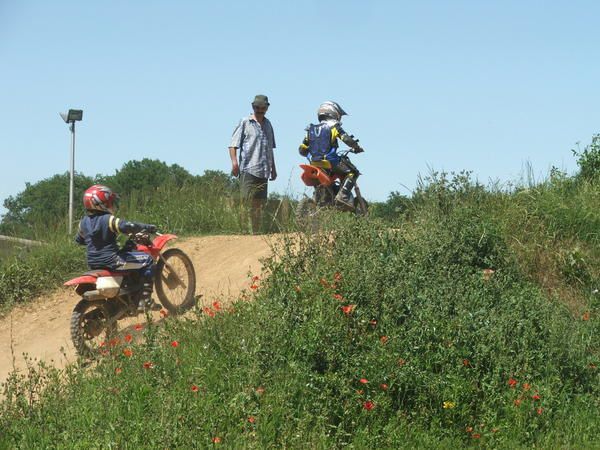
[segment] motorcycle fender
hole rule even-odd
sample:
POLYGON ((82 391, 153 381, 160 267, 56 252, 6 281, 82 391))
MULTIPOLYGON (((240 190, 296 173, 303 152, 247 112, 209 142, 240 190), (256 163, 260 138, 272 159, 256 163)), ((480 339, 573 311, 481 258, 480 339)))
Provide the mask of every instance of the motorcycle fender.
POLYGON ((177 238, 177 236, 173 234, 162 234, 164 235, 157 236, 153 241, 152 246, 157 249, 160 250, 163 248, 168 241, 172 240, 177 238))
POLYGON ((96 283, 97 278, 93 276, 88 275, 84 275, 70 280, 64 283, 64 286, 70 286, 82 284, 91 284, 95 285, 96 283))

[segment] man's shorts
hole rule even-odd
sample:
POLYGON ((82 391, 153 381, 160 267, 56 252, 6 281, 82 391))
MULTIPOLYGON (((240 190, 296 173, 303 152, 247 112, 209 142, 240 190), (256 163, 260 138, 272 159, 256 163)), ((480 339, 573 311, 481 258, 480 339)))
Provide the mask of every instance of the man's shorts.
POLYGON ((268 192, 268 180, 264 178, 257 177, 246 172, 242 172, 240 175, 240 184, 242 197, 246 199, 251 199, 266 200, 268 192))

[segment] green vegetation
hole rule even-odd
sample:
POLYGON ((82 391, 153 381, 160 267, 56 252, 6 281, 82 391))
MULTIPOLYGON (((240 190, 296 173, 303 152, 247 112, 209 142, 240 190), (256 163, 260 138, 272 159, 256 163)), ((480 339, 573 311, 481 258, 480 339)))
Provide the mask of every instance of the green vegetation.
MULTIPOLYGON (((128 330, 117 340, 107 343, 107 355, 86 371, 73 366, 63 371, 33 365, 28 375, 13 375, 4 388, 5 398, 0 405, 0 447, 72 447, 75 441, 82 448, 202 448, 220 444, 229 448, 341 448, 442 448, 472 446, 499 448, 599 448, 600 354, 597 338, 600 328, 599 178, 553 171, 545 182, 506 189, 481 186, 467 174, 434 173, 421 181, 411 198, 393 193, 387 203, 375 205, 372 218, 360 219, 341 214, 323 215, 320 233, 283 235, 264 271, 248 281, 249 287, 231 307, 211 298, 212 306, 198 310, 196 319, 166 320, 163 327, 148 323, 143 330, 128 330)), ((230 224, 219 215, 220 222, 188 221, 193 209, 163 213, 174 226, 189 227, 192 222, 230 224)), ((161 215, 146 202, 133 200, 145 213, 161 215)))
POLYGON ((14 376, 5 387, 6 399, 0 407, 1 446, 84 447, 206 447, 216 443, 231 447, 393 448, 484 446, 503 448, 545 447, 590 448, 600 445, 598 438, 600 396, 598 332, 599 325, 597 225, 600 213, 594 207, 600 187, 590 181, 554 172, 545 183, 508 192, 486 188, 471 180, 468 174, 431 174, 409 199, 393 198, 404 206, 388 208, 385 219, 360 220, 340 214, 323 219, 322 233, 286 238, 265 270, 231 308, 216 302, 198 313, 200 320, 169 321, 162 328, 149 324, 143 332, 130 330, 136 343, 112 342, 111 352, 91 370, 68 369, 63 373, 50 369, 36 369, 32 378, 14 376), (567 207, 576 197, 579 209, 567 207))
POLYGON ((44 246, 23 247, 9 256, 0 260, 0 311, 15 304, 25 302, 59 286, 66 280, 69 275, 86 269, 85 259, 83 248, 75 245, 66 236, 62 235, 46 242, 44 246))
MULTIPOLYGON (((240 202, 237 181, 220 171, 206 171, 202 176, 193 176, 179 166, 166 164, 159 161, 145 159, 127 163, 112 176, 98 176, 92 178, 79 174, 75 177, 76 218, 82 217, 84 213, 80 200, 85 189, 95 183, 104 183, 114 188, 122 197, 118 215, 131 220, 157 224, 160 230, 183 235, 195 235, 217 233, 248 233, 249 225, 246 212, 240 202)), ((8 210, 0 223, 0 233, 43 241, 48 245, 28 251, 8 252, 8 247, 0 253, 0 308, 5 308, 15 303, 28 301, 50 287, 58 286, 75 271, 80 271, 86 267, 83 252, 74 245, 71 237, 65 236, 67 210, 68 174, 54 176, 34 184, 28 183, 24 191, 5 200, 4 205, 8 210)), ((286 197, 272 196, 268 201, 265 224, 268 231, 279 231, 289 228, 291 217, 291 201, 286 197)))
MULTIPOLYGON (((179 233, 238 232, 244 230, 239 215, 239 203, 236 198, 236 182, 220 171, 206 171, 202 176, 194 176, 178 165, 169 165, 157 160, 145 159, 141 161, 129 161, 113 175, 89 177, 81 174, 75 174, 75 217, 79 218, 85 213, 81 201, 84 191, 93 184, 100 183, 108 185, 121 195, 122 206, 118 214, 131 220, 153 220, 164 229, 179 233), (170 212, 169 217, 164 217, 163 211, 170 212), (176 223, 171 222, 176 215, 176 223)), ((63 174, 44 179, 34 184, 27 183, 24 191, 3 201, 7 212, 0 223, 0 233, 25 238, 44 239, 64 232, 67 228, 66 220, 67 214, 69 175, 63 174)))

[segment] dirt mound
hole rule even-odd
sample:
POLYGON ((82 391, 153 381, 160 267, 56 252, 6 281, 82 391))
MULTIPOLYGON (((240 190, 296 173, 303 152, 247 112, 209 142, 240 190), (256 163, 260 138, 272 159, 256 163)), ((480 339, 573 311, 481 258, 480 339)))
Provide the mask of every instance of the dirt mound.
MULTIPOLYGON (((0 320, 0 384, 14 368, 21 369, 26 368, 25 356, 52 363, 61 367, 75 359, 75 352, 70 340, 69 323, 72 309, 80 299, 71 288, 61 288, 24 306, 14 308, 12 312, 0 320)), ((216 300, 225 304, 230 301, 244 288, 249 286, 250 282, 249 274, 258 274, 261 269, 260 259, 269 256, 271 252, 269 239, 261 236, 207 236, 176 241, 173 245, 185 251, 193 261, 197 277, 197 293, 203 296, 201 302, 209 304, 216 300)))

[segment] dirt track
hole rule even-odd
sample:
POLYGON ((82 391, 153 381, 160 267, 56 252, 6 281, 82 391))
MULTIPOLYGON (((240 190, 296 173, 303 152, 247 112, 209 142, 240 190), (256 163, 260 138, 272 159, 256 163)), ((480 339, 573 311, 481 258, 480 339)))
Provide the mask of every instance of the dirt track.
MULTIPOLYGON (((54 365, 62 367, 75 359, 75 352, 70 341, 69 326, 71 311, 79 299, 72 289, 62 288, 25 306, 18 307, 0 321, 0 384, 15 367, 21 369, 25 367, 24 353, 30 357, 48 362, 52 361, 54 365)), ((256 274, 261 270, 260 259, 269 256, 271 252, 268 238, 260 236, 209 236, 176 241, 173 245, 185 251, 193 261, 197 277, 197 294, 202 294, 202 302, 208 304, 217 299, 225 304, 244 288, 250 285, 249 273, 256 274)))

